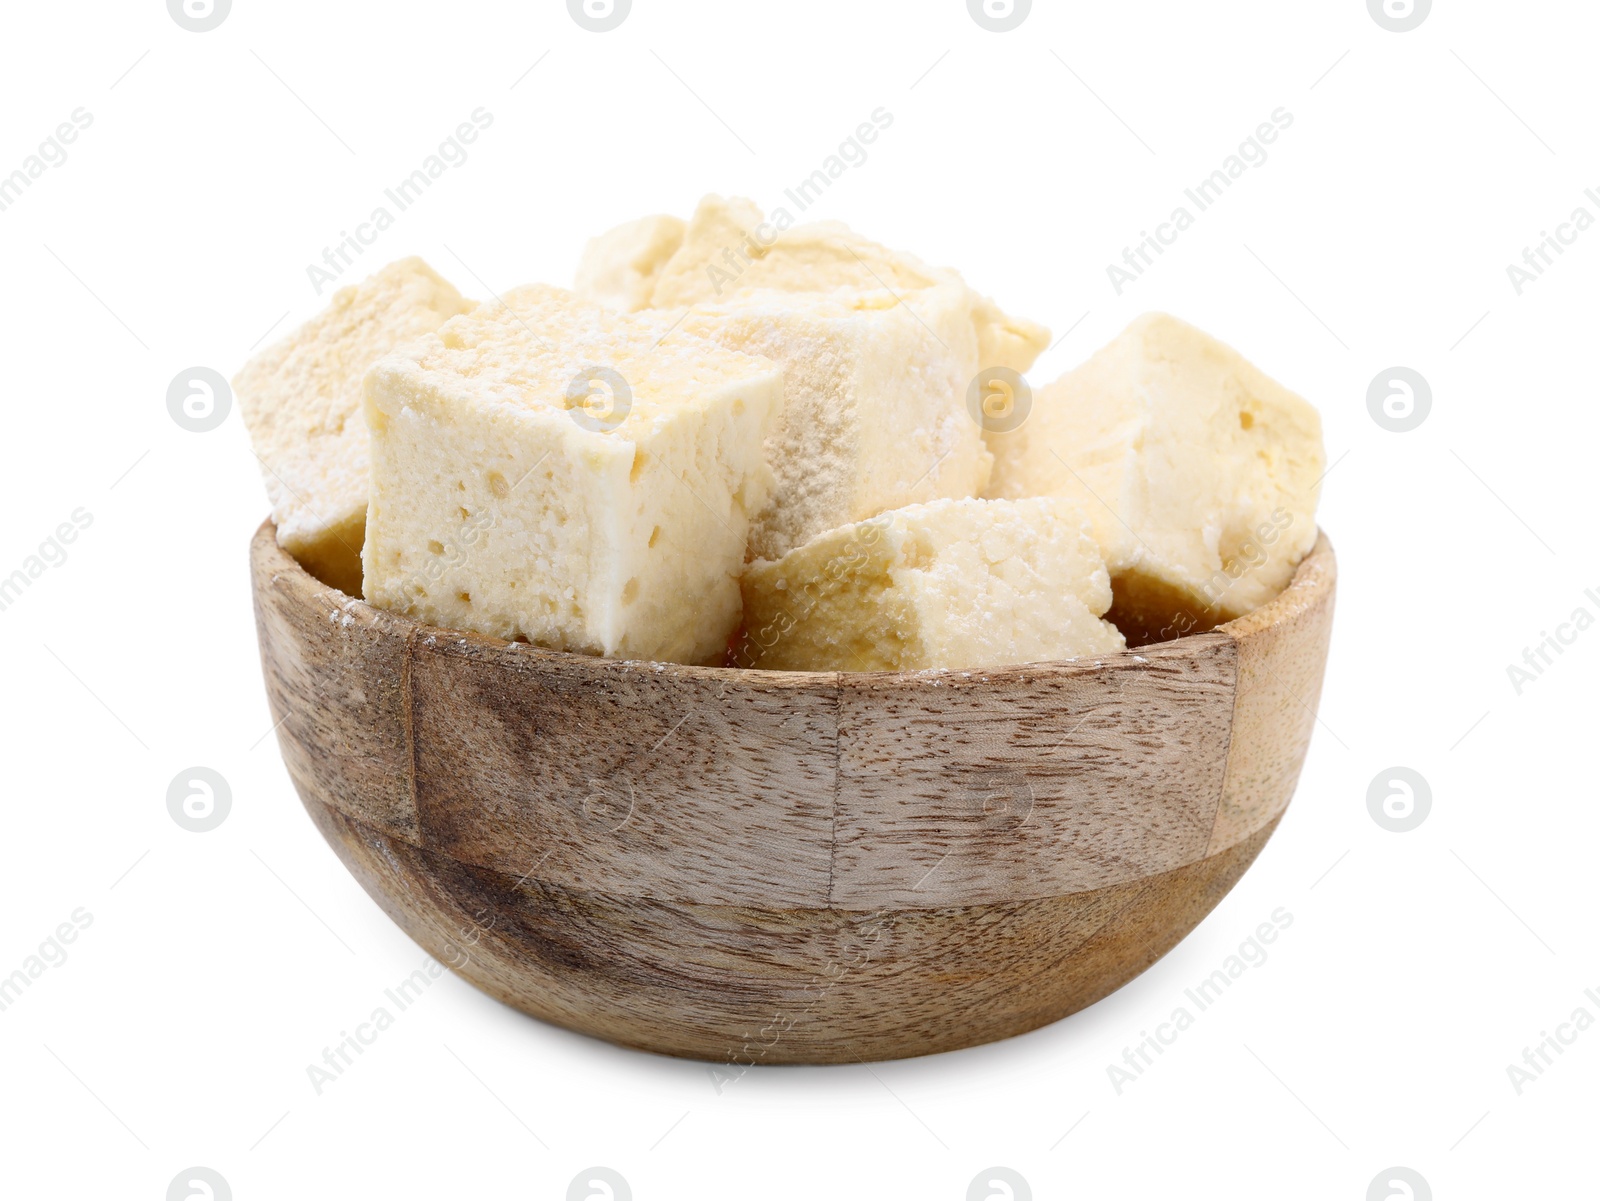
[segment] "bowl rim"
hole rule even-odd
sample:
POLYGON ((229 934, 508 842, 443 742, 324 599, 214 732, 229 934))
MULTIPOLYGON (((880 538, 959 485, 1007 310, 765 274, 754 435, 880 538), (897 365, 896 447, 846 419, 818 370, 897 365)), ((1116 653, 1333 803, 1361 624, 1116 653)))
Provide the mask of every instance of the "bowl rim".
POLYGON ((1024 682, 1041 676, 1062 677, 1144 665, 1154 655, 1164 658, 1216 644, 1219 639, 1235 642, 1296 619, 1334 588, 1337 568, 1332 543, 1319 525, 1313 545, 1297 565, 1289 583, 1271 600, 1246 614, 1203 632, 1101 655, 969 669, 930 668, 911 671, 810 671, 696 665, 640 659, 619 659, 558 650, 464 630, 434 626, 373 605, 317 578, 278 542, 275 525, 270 516, 257 529, 251 541, 276 560, 267 574, 269 580, 287 571, 314 588, 341 598, 338 605, 348 613, 353 605, 374 615, 373 621, 393 623, 396 633, 432 646, 446 641, 484 653, 510 654, 530 666, 543 663, 598 675, 647 673, 660 678, 698 684, 741 682, 773 689, 860 688, 951 686, 970 683, 1024 682))

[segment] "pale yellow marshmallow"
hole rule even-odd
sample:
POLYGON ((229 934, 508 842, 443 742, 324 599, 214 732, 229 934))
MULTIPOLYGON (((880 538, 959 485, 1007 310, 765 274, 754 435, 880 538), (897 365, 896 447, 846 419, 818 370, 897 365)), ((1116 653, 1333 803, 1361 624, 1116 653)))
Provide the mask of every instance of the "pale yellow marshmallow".
POLYGON ((696 305, 677 328, 774 361, 785 370, 785 399, 782 422, 767 441, 767 455, 776 477, 771 499, 752 527, 748 558, 776 558, 824 531, 908 504, 942 497, 975 497, 988 482, 991 463, 980 426, 967 410, 966 386, 979 367, 976 340, 963 288, 941 284, 916 293, 916 310, 886 291, 817 293, 746 292, 726 303, 696 305))
POLYGON ((1108 654, 1124 648, 1123 636, 1101 617, 1112 603, 1110 581, 1083 514, 1069 501, 1048 498, 1018 501, 944 500, 901 508, 821 535, 777 561, 753 563, 744 577, 745 630, 733 657, 737 666, 785 670, 885 671, 942 668, 957 670, 1108 654))
POLYGON ((1034 394, 1030 413, 1015 432, 987 435, 997 458, 989 496, 1070 496, 1087 512, 1117 589, 1117 620, 1146 627, 1141 637, 1172 637, 1242 615, 1279 593, 1316 539, 1315 511, 1325 462, 1319 417, 1313 406, 1264 375, 1230 348, 1172 316, 1147 313, 1085 363, 1034 394))
POLYGON ((682 244, 686 226, 682 219, 668 215, 652 215, 622 224, 588 242, 575 277, 574 290, 578 295, 599 301, 625 313, 649 307, 657 278, 666 263, 682 244))
POLYGON ((279 543, 320 579, 356 596, 361 590, 360 558, 368 499, 368 433, 361 411, 363 374, 379 357, 432 332, 450 318, 471 309, 473 304, 417 257, 393 262, 360 284, 339 289, 323 312, 256 356, 239 371, 232 384, 263 471, 279 543))
MULTIPOLYGON (((980 365, 1026 371, 1049 342, 1048 330, 1034 322, 1007 316, 991 300, 970 289, 953 270, 929 267, 911 255, 889 249, 834 221, 794 224, 786 210, 778 209, 769 218, 749 199, 708 195, 701 201, 670 257, 663 262, 650 255, 651 306, 665 309, 728 300, 748 291, 830 292, 844 286, 861 291, 891 290, 917 310, 915 291, 948 284, 963 289, 976 336, 980 365)), ((589 280, 615 277, 618 262, 629 259, 646 223, 635 221, 595 240, 619 249, 584 264, 580 289, 610 292, 589 280)))
POLYGON ((764 505, 771 480, 761 449, 782 404, 782 375, 773 365, 680 332, 663 341, 670 324, 655 315, 627 316, 558 289, 536 286, 516 290, 448 324, 413 352, 380 360, 367 377, 366 410, 372 433, 372 498, 364 556, 366 597, 376 605, 434 624, 590 654, 693 663, 720 662, 740 614, 739 588, 750 516, 764 505))

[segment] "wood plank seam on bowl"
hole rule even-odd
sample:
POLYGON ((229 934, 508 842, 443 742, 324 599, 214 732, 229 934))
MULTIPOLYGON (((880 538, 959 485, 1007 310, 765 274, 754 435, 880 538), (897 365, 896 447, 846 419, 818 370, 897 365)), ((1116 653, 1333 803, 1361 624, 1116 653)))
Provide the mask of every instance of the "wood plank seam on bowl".
POLYGON ((1118 969, 1103 976, 1096 972, 1092 996, 1078 997, 1066 1012, 1075 1012, 1112 993, 1150 968, 1192 933, 1254 861, 1276 829, 1278 819, 1273 819, 1248 837, 1222 851, 1164 873, 1138 881, 1136 893, 1114 911, 1093 933, 1038 973, 1036 980, 1046 981, 1070 968, 1079 975, 1085 973, 1086 961, 1094 956, 1097 942, 1106 944, 1107 954, 1119 960, 1118 969), (1178 880, 1199 884, 1199 897, 1185 897, 1178 880), (1134 936, 1125 928, 1130 920, 1143 928, 1134 936))
POLYGON ((415 725, 415 710, 414 671, 415 645, 419 627, 413 624, 406 629, 401 660, 403 709, 401 715, 405 749, 406 782, 412 813, 416 815, 419 845, 427 845, 426 833, 423 828, 418 797, 415 725))
POLYGON ((325 588, 288 559, 265 524, 251 549, 265 678, 289 774, 315 822, 370 895, 432 954, 474 947, 461 973, 483 990, 538 1017, 629 1045, 720 1060, 750 1052, 752 1032, 782 1026, 782 1039, 763 1062, 833 1062, 932 1053, 1021 1033, 1083 1007, 1135 977, 1180 940, 1228 890, 1276 827, 1306 751, 1331 620, 1334 565, 1325 537, 1278 600, 1218 631, 1094 662, 1022 665, 985 672, 852 675, 747 672, 597 660, 421 626, 325 588), (985 824, 971 797, 1000 796, 1002 817, 1024 784, 1048 836, 1033 844, 985 824), (596 827, 586 812, 593 777, 639 776, 643 790, 596 827))
MULTIPOLYGON (((360 613, 362 630, 380 638, 399 634, 394 640, 402 649, 398 663, 399 703, 395 715, 403 755, 402 777, 406 813, 398 825, 373 812, 359 798, 353 800, 342 788, 338 770, 332 780, 322 780, 323 771, 314 770, 310 778, 304 769, 330 766, 322 762, 315 742, 303 745, 307 731, 291 720, 280 729, 286 760, 298 786, 315 782, 333 803, 352 815, 376 821, 405 840, 423 840, 422 812, 426 807, 422 784, 430 774, 422 770, 422 736, 419 732, 417 666, 431 649, 442 645, 458 657, 513 671, 526 679, 574 672, 605 692, 619 680, 656 678, 670 691, 692 692, 718 682, 717 698, 721 699, 730 685, 748 709, 749 698, 766 692, 788 699, 807 695, 827 709, 831 727, 823 737, 831 736, 826 834, 819 833, 822 846, 814 846, 827 868, 814 900, 797 900, 820 907, 837 906, 850 900, 850 888, 857 888, 854 903, 880 902, 932 907, 980 899, 990 890, 996 895, 1017 896, 1014 868, 1010 879, 1003 873, 991 879, 968 880, 966 888, 951 888, 949 880, 939 881, 928 896, 873 895, 876 882, 868 881, 863 895, 860 879, 840 884, 840 857, 851 852, 851 837, 841 828, 850 794, 851 773, 846 768, 848 749, 855 725, 868 730, 878 722, 853 722, 848 706, 865 693, 881 692, 889 697, 927 695, 943 686, 947 693, 959 692, 962 679, 974 677, 985 683, 994 681, 998 689, 1012 690, 1044 679, 1068 683, 1088 676, 1088 687, 1104 692, 1106 676, 1130 664, 1173 657, 1182 671, 1215 650, 1215 639, 1223 638, 1236 657, 1253 649, 1270 659, 1273 640, 1260 635, 1276 626, 1294 625, 1289 616, 1279 611, 1292 608, 1301 616, 1331 584, 1331 549, 1324 538, 1281 598, 1248 617, 1211 635, 1200 635, 1144 650, 1143 653, 1109 656, 1094 664, 1023 665, 978 673, 938 673, 931 680, 926 674, 849 676, 822 673, 728 673, 714 669, 598 662, 460 633, 430 629, 381 612, 316 583, 281 552, 267 524, 257 534, 256 570, 270 570, 272 589, 294 617, 297 599, 317 613, 331 605, 330 619, 346 614, 340 625, 351 625, 351 613, 360 613), (454 653, 456 647, 473 648, 470 654, 454 653), (1318 571, 1320 560, 1327 559, 1327 570, 1318 571)), ((1223 789, 1240 774, 1231 753, 1225 759, 1216 789, 1202 789, 1218 798, 1211 803, 1210 841, 1185 856, 1171 857, 1159 863, 1138 863, 1127 875, 1135 875, 1205 854, 1224 845, 1218 831, 1223 827, 1223 789)), ((632 889, 636 895, 678 896, 685 900, 737 902, 748 895, 735 890, 730 896, 705 893, 706 881, 673 881, 669 871, 666 878, 619 881, 624 891, 632 889)), ((1242 704, 1242 683, 1235 665, 1231 682, 1234 691, 1233 703, 1227 707, 1228 724, 1201 741, 1208 745, 1230 747, 1238 741, 1235 725, 1242 704)), ((288 660, 298 657, 294 630, 276 628, 276 624, 262 619, 264 664, 275 640, 288 660)), ((1234 823, 1232 842, 1281 812, 1295 781, 1290 777, 1275 808, 1256 808, 1247 823, 1234 823)), ((342 712, 337 698, 328 698, 321 708, 335 710, 329 720, 336 733, 355 739, 372 732, 355 728, 357 714, 342 712)), ((341 660, 335 665, 339 670, 323 674, 333 679, 354 675, 359 679, 369 660, 356 655, 353 663, 341 660)), ((269 692, 273 695, 275 709, 285 712, 293 707, 281 677, 274 685, 274 673, 269 667, 269 692)), ((936 760, 946 749, 944 739, 913 756, 905 770, 915 774, 923 760, 936 760)), ((628 876, 650 857, 650 848, 635 845, 625 858, 628 876)), ((1035 895, 1064 895, 1059 878, 1053 886, 1042 881, 1021 881, 1035 895)), ((1325 624, 1311 664, 1313 690, 1320 674, 1320 654, 1327 644, 1325 624)), ((764 864, 773 858, 772 848, 759 841, 743 848, 764 864)), ((757 875, 748 881, 763 900, 771 902, 770 881, 757 875)), ((1287 747, 1288 767, 1298 769, 1297 751, 1303 753, 1303 745, 1287 747)), ((434 837, 426 841, 442 850, 452 851, 451 840, 434 837)), ((1083 889, 1102 886, 1110 878, 1103 875, 1081 883, 1083 889)), ((1025 776, 1029 765, 1012 759, 1010 765, 1025 776)), ((1125 693, 1128 677, 1123 675, 1116 690, 1118 699, 1125 693)), ((445 715, 460 720, 478 715, 469 711, 445 715)), ((942 846, 947 855, 953 849, 948 843, 929 844, 934 853, 942 846)), ((537 714, 533 714, 527 726, 538 732, 537 714)), ((332 748, 336 768, 343 745, 332 748)), ((453 694, 460 680, 447 681, 447 690, 453 694)), ((472 854, 460 855, 464 862, 479 862, 472 854)), ((685 721, 701 703, 691 702, 685 721)), ((519 774, 511 771, 500 778, 504 781, 519 774)), ((1123 790, 1133 792, 1137 777, 1123 790)), ((558 848, 552 843, 544 850, 553 854, 558 848)), ((898 887, 904 893, 910 881, 904 881, 898 887)), ((317 684, 326 681, 315 677, 311 682, 317 684)), ((257 597, 259 620, 261 593, 257 597)), ((910 891, 917 892, 919 885, 911 885, 910 891)))
POLYGON ((395 649, 409 623, 366 605, 315 580, 278 547, 270 521, 257 530, 251 549, 259 646, 266 689, 283 760, 292 778, 309 782, 333 805, 414 843, 419 836, 399 757, 406 750, 400 728, 404 708, 395 649))
POLYGON ((430 634, 418 640, 413 672, 419 813, 427 844, 463 862, 519 874, 536 869, 540 880, 572 886, 603 887, 614 894, 711 903, 758 903, 826 907, 832 823, 831 796, 837 702, 833 676, 750 683, 692 671, 687 679, 651 665, 611 663, 597 675, 594 660, 519 649, 483 640, 430 634))
MULTIPOLYGON (((789 699, 806 694, 832 717, 828 827, 811 846, 826 865, 819 887, 783 886, 792 859, 760 836, 737 846, 727 838, 726 797, 698 793, 686 778, 679 799, 698 798, 703 837, 744 853, 718 880, 691 863, 698 843, 678 813, 662 839, 639 838, 640 822, 628 831, 596 829, 559 818, 579 771, 556 771, 548 782, 531 779, 526 754, 514 754, 487 731, 508 713, 541 741, 548 733, 539 723, 565 709, 539 693, 563 667, 586 674, 588 664, 564 665, 536 656, 507 659, 505 645, 430 632, 417 639, 412 675, 419 814, 426 844, 464 862, 499 870, 540 871, 539 879, 577 887, 599 869, 616 895, 651 896, 696 903, 784 903, 821 908, 930 908, 1032 896, 1065 895, 1175 867, 1202 857, 1220 787, 1222 764, 1204 758, 1225 748, 1232 704, 1210 703, 1210 733, 1166 765, 1188 768, 1165 780, 1165 793, 1147 795, 1139 769, 1128 770, 1126 748, 1099 748, 1122 776, 1100 787, 1100 809, 1085 810, 1079 825, 1124 831, 1132 843, 1152 843, 1151 826, 1177 828, 1204 806, 1206 827, 1174 849, 1131 859, 1115 855, 1078 880, 1063 876, 1047 847, 1032 846, 1033 856, 1012 858, 1003 849, 1016 843, 981 829, 967 848, 988 856, 984 875, 943 882, 925 892, 909 878, 889 887, 863 877, 857 860, 849 888, 840 889, 841 821, 848 800, 862 791, 841 764, 847 747, 880 734, 879 700, 868 698, 875 720, 852 720, 845 703, 886 684, 890 692, 914 695, 898 677, 862 677, 849 687, 827 675, 786 691, 789 699), (466 678, 472 667, 513 675, 514 688, 494 687, 492 698, 466 678), (419 691, 424 669, 440 671, 437 706, 419 691), (477 718, 478 730, 444 729, 463 711, 477 718), (1145 812, 1147 822, 1107 820, 1107 804, 1117 813, 1145 812)), ((1197 664, 1215 660, 1205 687, 1217 703, 1232 680, 1234 643, 1219 635, 1207 635, 1203 647, 1165 648, 1154 656, 1169 659, 1175 680, 1197 673, 1197 664)), ((924 829, 910 831, 911 841, 948 854, 958 848, 947 837, 961 815, 930 813, 924 829)), ((928 773, 924 761, 942 762, 951 748, 934 745, 916 748, 888 779, 928 773)), ((942 687, 937 679, 923 681, 922 694, 951 696, 966 690, 982 703, 986 689, 942 687)), ((1138 655, 1121 663, 1136 678, 1160 675, 1138 655)), ((1102 682, 1096 674, 1066 673, 1093 698, 1102 682)), ((721 758, 719 745, 701 743, 701 775, 721 758)), ((777 797, 778 826, 795 812, 792 788, 787 803, 777 797)), ((1043 685, 1059 684, 1063 673, 1046 669, 1032 673, 1043 685)), ((582 744, 590 752, 601 735, 585 731, 582 744)), ((638 754, 625 740, 619 765, 638 754)), ((877 821, 873 814, 854 811, 853 821, 877 821)), ((745 712, 751 709, 750 696, 736 691, 745 712)), ((636 671, 634 678, 654 679, 655 672, 636 671)), ((553 754, 541 766, 559 766, 553 754)))
POLYGON ((826 905, 833 908, 838 849, 838 821, 842 787, 841 763, 843 735, 843 681, 836 673, 833 691, 835 704, 832 789, 832 798, 829 835, 827 888, 825 896, 826 905))
POLYGON ((1239 644, 1239 677, 1223 794, 1208 849, 1212 854, 1251 836, 1261 826, 1282 816, 1292 798, 1315 726, 1336 598, 1337 566, 1330 540, 1321 534, 1286 589, 1264 607, 1220 628, 1239 644))
MULTIPOLYGON (((1159 874, 1083 894, 1036 899, 1044 904, 1125 890, 1101 920, 1027 973, 1005 983, 1020 1012, 1000 1038, 1022 1033, 1074 1014, 1113 993, 1149 969, 1192 933, 1248 868, 1276 829, 1277 819, 1227 850, 1159 874)), ((982 1008, 988 998, 979 995, 952 1012, 969 1013, 982 1008)))
POLYGON ((733 1062, 748 1048, 748 1029, 766 1022, 782 1026, 784 1041, 765 1062, 843 1062, 923 1054, 1019 1034, 1084 1008, 1120 987, 1160 958, 1212 909, 1270 836, 1270 825, 1244 844, 1185 868, 1087 894, 889 914, 882 949, 843 972, 826 972, 830 987, 818 990, 818 964, 842 965, 860 919, 876 920, 876 913, 805 909, 788 911, 628 898, 520 880, 405 843, 308 798, 307 808, 323 835, 385 912, 430 953, 469 982, 518 1009, 579 1031, 648 1050, 733 1062), (1085 927, 1071 913, 1094 917, 1085 927))

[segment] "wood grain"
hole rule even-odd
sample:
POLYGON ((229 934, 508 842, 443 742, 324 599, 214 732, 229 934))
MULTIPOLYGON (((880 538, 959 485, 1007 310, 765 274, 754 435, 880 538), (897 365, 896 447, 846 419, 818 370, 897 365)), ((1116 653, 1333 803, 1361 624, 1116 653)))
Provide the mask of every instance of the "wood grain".
POLYGON ((311 800, 306 806, 336 852, 374 900, 429 954, 483 991, 534 1017, 623 1045, 720 1063, 725 1081, 752 1064, 876 1061, 953 1050, 1027 1032, 1092 1004, 1141 973, 1179 942, 1234 885, 1270 835, 1272 824, 1223 853, 1154 877, 1067 896, 967 907, 876 911, 715 906, 594 894, 467 865, 364 826, 311 800))
POLYGON ((1091 661, 1037 664, 971 673, 782 673, 599 660, 426 627, 377 611, 316 581, 281 551, 268 524, 254 538, 252 562, 264 674, 286 764, 307 809, 351 871, 410 936, 477 986, 535 1016, 630 1046, 721 1061, 828 1062, 925 1054, 1021 1033, 1091 1003, 1142 971, 1194 927, 1258 854, 1289 801, 1309 739, 1328 641, 1335 577, 1332 549, 1323 538, 1282 596, 1255 614, 1211 632, 1091 661))
POLYGON ((1267 605, 1222 627, 1239 645, 1239 661, 1228 767, 1209 850, 1214 853, 1246 837, 1283 813, 1293 795, 1317 719, 1316 713, 1331 635, 1337 570, 1332 547, 1323 534, 1285 591, 1267 605))
POLYGON ((267 692, 286 766, 302 796, 311 795, 365 823, 415 842, 421 838, 412 790, 409 721, 409 643, 414 625, 355 600, 313 578, 277 546, 270 526, 264 526, 252 545, 255 609, 267 692))
POLYGON ((832 903, 849 908, 962 905, 1068 894, 1148 876, 1204 858, 1222 787, 1236 671, 1236 645, 1220 634, 1104 660, 956 675, 884 674, 847 677, 840 698, 839 800, 832 903))
POLYGON ((593 659, 481 642, 423 638, 412 669, 417 765, 417 803, 427 845, 468 863, 594 892, 707 903, 822 907, 827 904, 836 741, 835 689, 831 680, 778 679, 750 688, 724 670, 615 664, 596 676, 593 659))

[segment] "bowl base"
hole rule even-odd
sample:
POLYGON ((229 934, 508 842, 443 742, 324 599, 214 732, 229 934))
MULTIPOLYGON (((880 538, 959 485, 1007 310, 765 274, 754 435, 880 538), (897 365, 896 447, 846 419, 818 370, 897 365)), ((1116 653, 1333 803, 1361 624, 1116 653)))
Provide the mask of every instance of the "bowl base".
POLYGON ((1224 851, 1158 876, 1062 897, 922 910, 756 909, 590 893, 460 863, 362 824, 301 793, 306 808, 346 867, 395 922, 433 957, 478 988, 536 1018, 628 1047, 727 1064, 730 1072, 755 1064, 864 1062, 924 1055, 996 1041, 1049 1024, 1098 1001, 1147 969, 1192 930, 1235 884, 1276 828, 1277 820, 1224 851))

